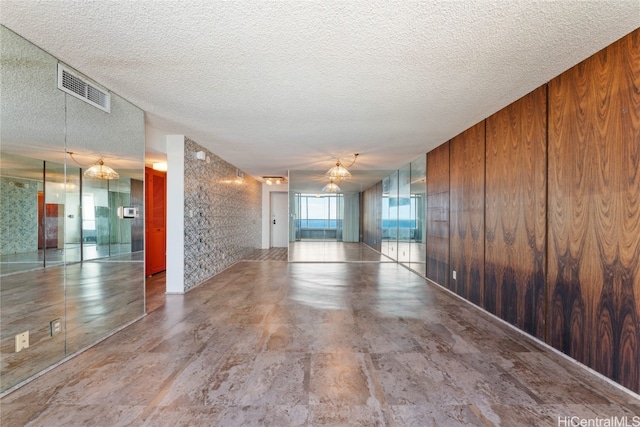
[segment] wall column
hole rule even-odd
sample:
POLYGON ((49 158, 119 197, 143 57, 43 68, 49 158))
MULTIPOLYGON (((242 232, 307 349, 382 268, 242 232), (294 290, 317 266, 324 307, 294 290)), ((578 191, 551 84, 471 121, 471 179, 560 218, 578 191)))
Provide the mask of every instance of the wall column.
POLYGON ((184 293, 184 176, 184 167, 185 139, 184 135, 166 135, 168 172, 167 173, 167 233, 166 256, 167 260, 166 269, 166 293, 184 293))

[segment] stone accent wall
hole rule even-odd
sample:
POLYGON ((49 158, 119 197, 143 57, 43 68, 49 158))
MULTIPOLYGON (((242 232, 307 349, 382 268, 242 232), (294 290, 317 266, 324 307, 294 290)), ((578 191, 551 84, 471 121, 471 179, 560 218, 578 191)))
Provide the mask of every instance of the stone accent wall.
POLYGON ((243 178, 237 178, 237 168, 204 148, 189 138, 185 138, 184 173, 185 232, 184 273, 185 292, 233 264, 261 245, 262 184, 246 174, 243 178), (197 160, 194 154, 199 151, 204 151, 209 161, 197 160))

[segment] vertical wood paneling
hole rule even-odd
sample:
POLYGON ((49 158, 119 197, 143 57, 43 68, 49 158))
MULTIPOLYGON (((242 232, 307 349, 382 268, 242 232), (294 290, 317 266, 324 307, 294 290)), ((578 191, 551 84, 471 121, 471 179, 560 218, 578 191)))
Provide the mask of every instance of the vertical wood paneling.
POLYGON ((446 287, 450 287, 449 242, 449 143, 446 142, 427 154, 427 194, 426 199, 427 207, 426 217, 427 239, 427 270, 426 277, 446 287))
POLYGON ((483 121, 472 127, 449 141, 450 149, 450 255, 451 270, 455 270, 457 277, 452 283, 456 293, 466 298, 475 304, 482 305, 484 296, 484 223, 485 156, 485 122, 483 121))
POLYGON ((512 324, 540 338, 544 338, 546 227, 546 86, 543 86, 510 105, 487 119, 486 124, 485 267, 485 287, 484 304, 486 309, 512 324))
POLYGON ((636 31, 549 82, 549 168, 548 315, 550 344, 634 391, 640 391, 640 94, 640 30, 636 31))

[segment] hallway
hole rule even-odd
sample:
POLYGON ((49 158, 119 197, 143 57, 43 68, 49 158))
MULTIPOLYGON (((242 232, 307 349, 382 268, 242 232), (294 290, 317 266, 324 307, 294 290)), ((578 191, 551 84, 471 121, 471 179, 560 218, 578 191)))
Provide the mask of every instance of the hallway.
POLYGON ((143 319, 2 399, 2 426, 45 425, 139 426, 342 425, 348 426, 558 425, 558 417, 598 418, 640 415, 639 401, 502 324, 395 263, 293 263, 257 260, 240 262, 185 295, 167 295, 165 305, 159 305, 143 319))

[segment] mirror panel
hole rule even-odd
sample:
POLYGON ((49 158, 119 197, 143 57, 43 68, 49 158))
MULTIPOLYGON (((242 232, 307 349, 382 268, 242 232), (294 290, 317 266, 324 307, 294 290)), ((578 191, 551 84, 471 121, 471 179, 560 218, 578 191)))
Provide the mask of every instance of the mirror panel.
POLYGON ((40 238, 38 244, 38 249, 44 252, 44 267, 58 265, 62 265, 65 261, 65 207, 66 199, 65 176, 65 169, 64 165, 49 161, 45 161, 44 186, 44 191, 38 201, 39 209, 42 220, 42 224, 39 228, 39 232, 40 238), (44 200, 44 205, 42 202, 42 197, 44 200))
MULTIPOLYGON (((340 192, 336 193, 323 193, 322 189, 328 183, 324 170, 289 171, 289 249, 288 253, 290 262, 392 262, 388 258, 383 256, 376 250, 361 245, 361 221, 360 214, 361 192, 387 177, 390 171, 355 171, 351 179, 339 181, 340 192)), ((378 225, 382 220, 376 218, 378 225)))
POLYGON ((111 113, 106 113, 57 89, 58 60, 0 25, 0 49, 2 68, 0 108, 0 236, 2 243, 0 255, 0 345, 2 353, 1 393, 66 357, 95 343, 113 331, 144 315, 144 255, 143 250, 144 218, 119 218, 118 207, 131 206, 143 213, 144 145, 144 112, 116 95, 111 93, 111 113), (121 175, 119 180, 83 179, 83 171, 101 158, 121 175), (29 331, 29 347, 16 352, 15 335, 29 331), (52 335, 51 322, 61 326, 52 335))
POLYGON ((389 257, 390 255, 389 238, 390 240, 390 209, 389 205, 390 189, 390 177, 388 176, 382 180, 382 199, 381 203, 382 207, 381 212, 381 227, 382 231, 381 240, 381 253, 389 257))
POLYGON ((118 217, 118 207, 131 206, 131 183, 129 179, 121 179, 109 181, 109 203, 110 209, 109 213, 110 237, 109 245, 110 249, 109 256, 113 259, 120 259, 119 256, 131 253, 132 233, 131 220, 118 217))
POLYGON ((412 226, 410 237, 411 245, 411 256, 409 268, 426 277, 426 154, 411 162, 410 194, 411 200, 411 217, 410 219, 412 226))
MULTIPOLYGON (((38 160, 42 152, 56 152, 48 160, 64 164, 65 124, 65 94, 57 88, 57 59, 6 28, 0 25, 0 53, 2 78, 0 80, 1 95, 0 100, 2 124, 0 128, 0 139, 2 152, 18 154, 38 160)), ((38 176, 42 180, 42 172, 38 176)))
POLYGON ((65 212, 64 219, 64 244, 66 260, 67 264, 82 261, 81 230, 82 223, 81 188, 82 183, 81 178, 81 170, 77 167, 67 165, 65 177, 65 201, 64 208, 65 212))
POLYGON ((399 188, 399 171, 395 171, 389 175, 388 194, 389 213, 388 216, 388 252, 389 250, 388 256, 392 259, 398 261, 398 236, 399 188))
POLYGON ((408 267, 411 259, 411 239, 410 234, 413 228, 411 224, 411 204, 410 181, 411 178, 410 163, 398 170, 398 196, 397 200, 398 216, 398 261, 408 267))
POLYGON ((43 175, 44 161, 37 160, 11 154, 1 153, 0 159, 0 274, 4 275, 38 268, 44 266, 44 253, 38 250, 41 245, 43 220, 38 201, 43 199, 43 175))
POLYGON ((108 193, 109 180, 97 179, 83 179, 82 204, 82 224, 83 260, 92 260, 109 256, 110 249, 109 244, 110 232, 109 219, 110 221, 109 208, 109 191, 108 193))
MULTIPOLYGON (((0 304, 1 392, 41 371, 65 357, 64 333, 50 335, 50 321, 64 317, 64 269, 61 258, 54 248, 47 254, 47 244, 58 246, 60 236, 51 236, 46 240, 45 227, 57 228, 58 217, 51 214, 46 216, 45 191, 45 160, 61 164, 64 157, 65 126, 64 93, 57 89, 57 60, 53 57, 4 27, 0 26, 0 60, 2 76, 0 80, 0 165, 0 181, 2 197, 0 205, 2 256, 0 268, 0 304), (16 352, 15 335, 29 331, 29 348, 16 352), (44 268, 47 262, 52 262, 49 268, 44 268), (40 155, 51 152, 51 157, 40 155)), ((52 164, 47 167, 52 176, 61 170, 52 164)), ((58 205, 57 201, 52 201, 51 205, 58 205)))

